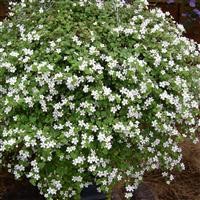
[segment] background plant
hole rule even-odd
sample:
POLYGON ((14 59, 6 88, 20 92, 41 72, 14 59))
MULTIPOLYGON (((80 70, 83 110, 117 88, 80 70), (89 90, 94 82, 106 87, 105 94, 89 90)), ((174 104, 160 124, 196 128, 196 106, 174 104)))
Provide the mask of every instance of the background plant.
POLYGON ((147 1, 136 0, 130 5, 122 1, 103 1, 75 0, 71 1, 55 0, 24 0, 18 4, 12 4, 13 8, 8 18, 0 26, 0 105, 0 138, 1 166, 6 168, 18 178, 26 176, 32 184, 37 185, 43 195, 48 199, 79 199, 82 188, 94 182, 98 185, 99 190, 109 193, 114 185, 120 182, 124 183, 126 190, 125 197, 130 198, 133 192, 141 181, 145 172, 158 168, 162 170, 168 184, 174 179, 172 173, 173 169, 184 170, 184 165, 181 161, 182 155, 179 143, 187 138, 191 139, 195 143, 199 141, 196 136, 199 126, 200 74, 199 55, 200 45, 182 36, 184 29, 182 25, 177 25, 173 22, 168 13, 164 14, 160 9, 147 10, 147 1))
POLYGON ((184 3, 188 4, 191 8, 189 12, 185 13, 182 14, 185 16, 190 17, 190 19, 194 19, 192 20, 197 19, 197 21, 200 17, 200 2, 199 2, 196 0, 186 0, 184 1, 180 0, 182 1, 178 0, 166 0, 167 3, 170 4, 178 2, 180 3, 184 3))

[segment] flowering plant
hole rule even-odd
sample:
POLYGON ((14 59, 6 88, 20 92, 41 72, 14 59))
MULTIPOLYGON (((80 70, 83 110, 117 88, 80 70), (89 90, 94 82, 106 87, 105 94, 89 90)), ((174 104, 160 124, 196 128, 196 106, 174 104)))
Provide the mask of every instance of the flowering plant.
POLYGON ((149 11, 147 7, 147 2, 143 0, 134 0, 131 5, 119 0, 75 0, 71 1, 55 0, 25 0, 17 4, 13 3, 9 18, 0 24, 0 143, 0 156, 1 166, 6 168, 18 178, 25 176, 29 179, 31 183, 37 186, 46 199, 79 199, 81 189, 95 181, 99 190, 109 194, 115 184, 122 181, 126 189, 125 197, 130 198, 133 192, 141 181, 145 172, 155 169, 161 168, 168 184, 173 180, 172 169, 184 169, 181 150, 178 144, 189 137, 193 142, 198 142, 196 135, 200 122, 199 117, 200 93, 200 45, 182 36, 184 29, 182 25, 176 25, 170 17, 157 8, 149 11))

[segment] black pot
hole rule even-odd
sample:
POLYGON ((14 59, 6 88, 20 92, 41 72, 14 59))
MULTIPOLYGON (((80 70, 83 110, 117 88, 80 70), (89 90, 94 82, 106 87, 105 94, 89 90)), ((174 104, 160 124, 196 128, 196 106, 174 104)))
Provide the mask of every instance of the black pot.
POLYGON ((86 189, 85 187, 81 193, 81 200, 106 200, 106 197, 104 193, 99 193, 97 190, 96 186, 94 185, 89 185, 86 189))

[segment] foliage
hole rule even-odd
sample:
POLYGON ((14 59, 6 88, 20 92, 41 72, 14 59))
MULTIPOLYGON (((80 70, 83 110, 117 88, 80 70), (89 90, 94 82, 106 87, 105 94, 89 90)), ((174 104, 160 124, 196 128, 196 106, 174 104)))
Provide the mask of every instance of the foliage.
POLYGON ((184 169, 184 165, 181 161, 182 157, 181 148, 177 145, 187 138, 199 142, 195 135, 200 123, 199 117, 200 91, 200 68, 199 55, 200 45, 182 36, 184 29, 181 25, 176 25, 169 16, 169 12, 165 14, 159 9, 147 10, 147 1, 135 0, 130 5, 118 0, 110 0, 106 1, 80 0, 67 1, 61 0, 24 0, 18 4, 14 3, 9 18, 0 24, 0 128, 0 147, 1 165, 14 174, 16 178, 25 177, 29 178, 30 182, 38 187, 46 199, 79 199, 81 189, 94 181, 98 186, 99 190, 109 193, 114 185, 119 182, 123 182, 126 186, 125 198, 131 198, 133 190, 137 188, 145 172, 158 168, 162 170, 168 184, 173 180, 172 169, 184 169))

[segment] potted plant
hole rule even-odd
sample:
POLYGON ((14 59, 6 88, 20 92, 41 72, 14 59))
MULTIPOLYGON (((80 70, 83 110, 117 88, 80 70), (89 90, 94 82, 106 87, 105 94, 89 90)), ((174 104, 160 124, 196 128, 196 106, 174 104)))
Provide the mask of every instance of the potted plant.
POLYGON ((163 171, 163 175, 169 184, 173 179, 172 170, 184 170, 181 149, 178 144, 188 138, 197 144, 198 140, 196 136, 200 123, 199 119, 200 89, 199 85, 200 71, 199 53, 200 45, 182 36, 184 30, 183 26, 175 23, 168 13, 164 13, 159 9, 147 10, 148 1, 134 0, 129 4, 120 0, 97 1, 89 0, 83 0, 63 1, 59 0, 35 1, 25 0, 20 3, 13 3, 11 12, 6 20, 0 24, 0 124, 0 158, 2 167, 6 167, 16 178, 27 177, 32 184, 37 186, 46 199, 80 199, 80 191, 95 181, 99 191, 105 192, 110 199, 113 188, 120 184, 125 187, 125 198, 130 199, 134 191, 142 181, 144 173, 158 168, 163 171))

